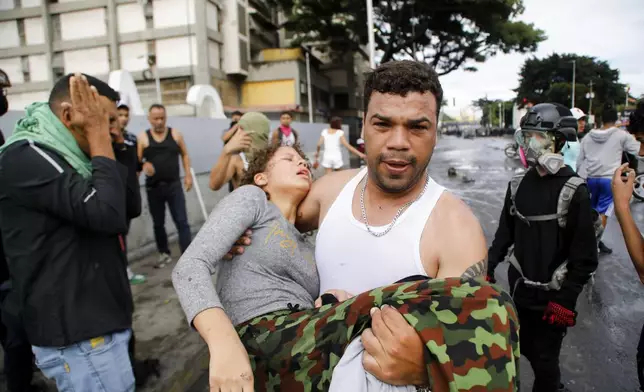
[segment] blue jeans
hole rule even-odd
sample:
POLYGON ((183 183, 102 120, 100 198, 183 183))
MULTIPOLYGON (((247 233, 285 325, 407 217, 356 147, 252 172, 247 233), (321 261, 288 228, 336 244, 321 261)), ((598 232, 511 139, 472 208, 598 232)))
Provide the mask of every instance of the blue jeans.
POLYGON ((157 250, 161 253, 170 254, 165 226, 165 206, 168 205, 173 220, 178 232, 180 248, 182 253, 187 249, 191 241, 191 234, 187 216, 184 192, 180 181, 176 181, 171 183, 162 183, 153 187, 147 186, 147 193, 149 210, 152 217, 157 250))
POLYGON ((131 335, 131 330, 126 330, 85 341, 60 348, 32 346, 33 351, 36 358, 36 364, 47 378, 54 379, 60 392, 124 392, 135 391, 135 380, 128 351, 128 345, 131 335))

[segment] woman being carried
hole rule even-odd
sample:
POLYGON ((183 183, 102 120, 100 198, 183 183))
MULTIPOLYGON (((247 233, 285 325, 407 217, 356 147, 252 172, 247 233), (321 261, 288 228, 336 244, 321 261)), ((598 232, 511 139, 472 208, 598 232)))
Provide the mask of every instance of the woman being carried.
MULTIPOLYGON (((510 296, 483 281, 462 279, 426 280, 397 284, 364 293, 342 302, 314 308, 314 299, 319 295, 319 282, 312 244, 294 226, 297 209, 311 187, 311 179, 307 161, 298 147, 272 146, 253 154, 242 186, 221 201, 173 271, 173 283, 188 320, 199 332, 208 345, 210 353, 210 387, 216 391, 250 391, 254 390, 319 391, 329 390, 333 371, 350 342, 370 326, 370 309, 387 305, 397 308, 416 330, 427 348, 428 379, 436 391, 500 390, 515 391, 518 356, 518 324, 510 296), (248 227, 257 240, 233 261, 219 262, 248 227), (216 289, 210 276, 217 273, 216 289)), ((414 387, 397 387, 368 381, 371 376, 362 369, 354 373, 341 372, 344 390, 413 390, 414 387)))

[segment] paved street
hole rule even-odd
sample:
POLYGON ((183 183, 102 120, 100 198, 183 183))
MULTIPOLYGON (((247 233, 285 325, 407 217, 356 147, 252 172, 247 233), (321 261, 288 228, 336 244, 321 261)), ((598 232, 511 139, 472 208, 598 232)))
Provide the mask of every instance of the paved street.
MULTIPOLYGON (((636 391, 635 354, 640 329, 644 321, 644 296, 640 295, 642 289, 627 254, 617 222, 612 218, 605 234, 605 242, 615 250, 613 255, 601 257, 595 284, 580 296, 577 309, 579 313, 578 324, 566 337, 562 359, 564 379, 573 392, 595 391, 628 392, 636 391)), ((137 337, 138 357, 154 356, 161 359, 162 375, 161 380, 153 380, 143 391, 183 391, 200 379, 197 385, 205 386, 208 360, 203 344, 197 334, 190 331, 184 319, 170 280, 171 267, 159 270, 153 268, 154 257, 150 257, 135 263, 134 270, 148 275, 148 282, 133 288, 135 303, 134 327, 137 337)), ((518 167, 518 163, 505 157, 502 149, 509 139, 493 138, 480 138, 472 140, 445 137, 440 140, 431 163, 431 173, 435 180, 455 192, 472 207, 482 224, 489 244, 494 234, 508 181, 518 167), (447 172, 449 167, 455 167, 459 176, 449 178, 447 172), (463 175, 474 182, 463 181, 463 175)), ((532 383, 532 375, 527 362, 522 362, 523 390, 529 391, 532 383)), ((644 225, 644 204, 636 202, 633 206, 638 224, 644 225)), ((498 280, 503 282, 507 267, 503 264, 497 271, 498 280)), ((198 387, 191 390, 206 390, 198 387)))
MULTIPOLYGON (((613 255, 601 256, 595 284, 585 289, 578 301, 577 309, 579 313, 577 326, 571 329, 565 339, 563 352, 561 357, 564 381, 573 392, 602 391, 616 391, 632 392, 638 389, 635 367, 635 354, 640 331, 644 320, 644 290, 629 259, 617 221, 613 216, 609 222, 604 238, 605 243, 614 249, 613 255)), ((472 207, 482 224, 489 245, 493 239, 509 178, 519 166, 519 162, 507 159, 502 150, 509 139, 483 138, 468 140, 446 137, 440 140, 431 164, 431 173, 436 180, 456 193, 472 207), (472 183, 464 183, 460 178, 452 179, 447 176, 448 167, 455 167, 459 173, 476 180, 472 183)), ((529 391, 532 384, 532 374, 527 361, 522 361, 523 390, 529 391)), ((644 203, 635 202, 632 207, 640 229, 644 227, 644 203)), ((502 264, 497 270, 499 281, 505 281, 507 266, 502 264)))

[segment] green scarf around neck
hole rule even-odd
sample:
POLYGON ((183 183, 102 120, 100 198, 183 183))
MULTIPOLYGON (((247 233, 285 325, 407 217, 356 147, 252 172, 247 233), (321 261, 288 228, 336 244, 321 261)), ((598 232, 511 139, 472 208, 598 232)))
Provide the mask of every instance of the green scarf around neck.
POLYGON ((26 140, 40 144, 59 153, 79 174, 85 178, 90 178, 92 174, 92 167, 90 159, 80 148, 74 137, 50 109, 48 103, 44 102, 37 102, 30 105, 25 109, 26 115, 17 122, 13 133, 0 148, 0 154, 10 145, 16 142, 26 140))

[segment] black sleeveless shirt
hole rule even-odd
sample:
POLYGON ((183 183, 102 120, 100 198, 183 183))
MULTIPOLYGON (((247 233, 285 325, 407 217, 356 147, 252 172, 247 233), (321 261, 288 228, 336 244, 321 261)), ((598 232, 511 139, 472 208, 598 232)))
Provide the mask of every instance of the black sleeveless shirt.
POLYGON ((147 162, 151 162, 155 170, 154 176, 150 177, 146 177, 146 186, 155 186, 161 183, 170 183, 180 180, 179 164, 180 148, 172 136, 172 129, 168 127, 167 137, 162 142, 158 142, 154 139, 150 130, 146 131, 149 142, 149 146, 143 150, 143 157, 147 162))

